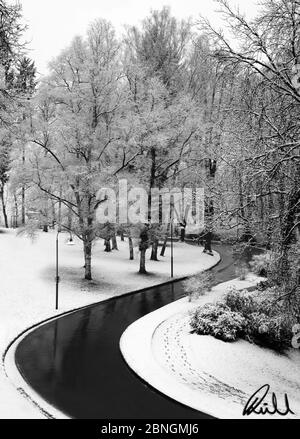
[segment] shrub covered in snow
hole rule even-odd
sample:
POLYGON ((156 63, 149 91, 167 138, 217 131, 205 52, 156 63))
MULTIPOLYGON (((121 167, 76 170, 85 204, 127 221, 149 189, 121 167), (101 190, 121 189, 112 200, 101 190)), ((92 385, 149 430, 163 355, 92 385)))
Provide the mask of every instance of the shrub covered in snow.
POLYGON ((212 335, 217 338, 226 341, 233 341, 244 331, 246 320, 238 313, 231 311, 230 308, 222 303, 218 303, 216 304, 207 304, 202 307, 198 308, 192 317, 191 324, 194 332, 201 335, 212 335))
POLYGON ((281 302, 277 300, 276 289, 270 288, 263 293, 259 291, 250 292, 246 291, 238 291, 233 289, 226 294, 222 302, 215 304, 208 304, 197 309, 193 314, 191 320, 191 326, 194 332, 200 335, 211 335, 225 341, 233 341, 240 338, 275 349, 280 350, 290 345, 292 337, 292 325, 289 317, 284 311, 281 302))
POLYGON ((229 307, 232 311, 240 313, 247 316, 247 314, 257 310, 256 304, 253 293, 248 292, 247 290, 239 291, 233 288, 225 295, 224 300, 225 305, 229 307))
POLYGON ((196 275, 184 281, 184 289, 187 294, 189 296, 189 300, 190 302, 193 298, 197 298, 202 295, 203 295, 207 292, 211 291, 212 287, 213 277, 211 273, 212 272, 206 271, 208 272, 203 272, 196 275))
POLYGON ((270 252, 265 253, 253 256, 252 260, 249 264, 252 271, 259 276, 267 277, 271 268, 272 264, 272 256, 270 252))
POLYGON ((292 337, 291 330, 291 326, 288 319, 283 316, 278 315, 272 317, 262 312, 258 312, 249 314, 247 325, 247 340, 272 348, 280 350, 290 345, 292 337))

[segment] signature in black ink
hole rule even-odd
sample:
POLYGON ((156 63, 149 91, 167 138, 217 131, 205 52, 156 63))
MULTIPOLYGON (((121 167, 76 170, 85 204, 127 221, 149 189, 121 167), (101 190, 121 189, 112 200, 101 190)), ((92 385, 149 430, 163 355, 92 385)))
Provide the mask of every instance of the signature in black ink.
POLYGON ((278 414, 285 417, 288 413, 295 414, 290 408, 287 394, 284 395, 285 408, 284 411, 279 410, 277 403, 277 398, 275 393, 273 392, 271 397, 272 407, 269 407, 269 403, 265 402, 264 401, 270 390, 270 385, 266 384, 257 390, 250 398, 246 404, 243 411, 243 416, 248 416, 252 413, 263 415, 269 414, 270 415, 278 414))

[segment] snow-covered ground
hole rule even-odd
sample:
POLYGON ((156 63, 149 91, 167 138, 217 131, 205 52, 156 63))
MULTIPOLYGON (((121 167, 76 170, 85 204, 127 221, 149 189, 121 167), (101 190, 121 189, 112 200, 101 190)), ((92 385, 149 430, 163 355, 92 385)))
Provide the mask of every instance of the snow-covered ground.
MULTIPOLYGON (((39 233, 34 243, 29 238, 16 236, 14 231, 0 233, 0 352, 2 356, 10 342, 23 331, 33 325, 55 315, 115 296, 170 280, 170 252, 168 248, 165 257, 161 258, 159 262, 147 261, 148 275, 138 275, 139 260, 137 252, 135 261, 129 261, 128 244, 124 242, 118 242, 119 250, 108 254, 104 252, 103 241, 98 241, 95 245, 93 251, 93 282, 83 281, 83 259, 81 242, 76 241, 74 246, 67 246, 68 235, 62 233, 59 237, 59 261, 61 282, 59 288, 59 311, 55 312, 55 233, 39 233)), ((6 376, 2 362, 0 369, 0 418, 36 418, 43 417, 37 408, 21 396, 6 376)), ((201 248, 179 243, 174 243, 174 272, 178 278, 207 269, 219 262, 219 255, 210 256, 202 253, 201 248)))
MULTIPOLYGON (((232 284, 239 290, 257 284, 258 278, 250 274, 245 281, 236 280, 220 284, 210 293, 191 303, 185 298, 168 305, 146 316, 132 324, 124 333, 120 342, 121 350, 125 359, 131 368, 147 382, 163 393, 180 402, 196 409, 220 418, 241 418, 244 406, 252 394, 265 384, 270 384, 270 395, 266 399, 271 410, 270 398, 273 391, 277 394, 278 408, 285 412, 284 393, 288 395, 290 406, 295 414, 286 417, 300 418, 300 351, 292 349, 284 355, 241 341, 233 343, 226 343, 209 336, 199 336, 191 333, 190 320, 190 311, 199 305, 219 299, 232 284)), ((257 416, 252 414, 251 418, 257 416)))

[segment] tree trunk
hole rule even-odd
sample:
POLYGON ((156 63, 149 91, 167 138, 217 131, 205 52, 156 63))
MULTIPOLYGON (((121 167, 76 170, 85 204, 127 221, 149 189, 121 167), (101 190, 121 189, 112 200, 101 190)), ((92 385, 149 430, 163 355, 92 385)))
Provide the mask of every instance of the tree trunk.
POLYGON ((125 241, 124 232, 122 231, 121 230, 120 235, 121 241, 124 242, 125 241))
POLYGON ((146 249, 141 249, 140 252, 140 266, 139 273, 142 274, 147 274, 146 267, 146 249))
POLYGON ((5 227, 8 228, 9 228, 8 220, 7 216, 6 207, 4 199, 4 192, 2 189, 0 192, 0 197, 2 205, 2 209, 3 213, 5 227))
POLYGON ((205 242, 204 253, 207 253, 212 254, 212 245, 211 247, 212 241, 212 233, 213 232, 209 231, 205 234, 205 242))
POLYGON ((105 239, 105 252, 111 252, 111 246, 110 239, 105 239))
POLYGON ((48 226, 46 223, 43 227, 43 232, 48 233, 48 226))
POLYGON ((158 261, 158 254, 157 256, 158 250, 158 246, 159 240, 156 238, 155 238, 152 245, 151 257, 150 260, 157 261, 158 261))
POLYGON ((180 240, 181 242, 185 242, 186 227, 183 227, 182 225, 180 232, 180 240))
POLYGON ((140 242, 139 246, 140 254, 140 268, 139 273, 142 274, 146 274, 146 252, 149 246, 149 233, 148 226, 146 226, 141 230, 140 235, 140 242))
POLYGON ((51 225, 52 229, 54 229, 56 221, 56 217, 55 206, 54 200, 51 200, 51 206, 52 214, 51 225))
POLYGON ((167 245, 168 238, 170 229, 170 223, 168 223, 167 229, 165 235, 164 240, 161 251, 160 256, 164 257, 167 245))
POLYGON ((23 185, 22 190, 22 219, 21 219, 23 227, 25 224, 25 189, 23 185))
POLYGON ((112 250, 118 250, 117 239, 115 233, 112 238, 112 250))
POLYGON ((85 271, 85 279, 88 280, 92 280, 91 264, 92 256, 92 246, 91 242, 84 242, 84 253, 85 267, 84 265, 85 271))
MULTIPOLYGON (((22 210, 21 217, 22 224, 24 227, 25 223, 25 187, 23 183, 22 188, 22 205, 21 212, 22 210)), ((22 158, 23 168, 25 165, 25 149, 23 146, 23 151, 22 158)))
POLYGON ((133 260, 134 260, 134 255, 133 242, 131 237, 130 234, 128 238, 129 248, 130 258, 128 259, 133 260))
POLYGON ((151 165, 150 182, 150 190, 155 187, 156 173, 156 151, 155 147, 152 147, 151 150, 151 165))
POLYGON ((68 212, 68 229, 71 236, 72 234, 73 223, 72 218, 72 213, 70 209, 68 212))
POLYGON ((14 192, 14 199, 15 215, 15 219, 13 227, 16 228, 18 227, 18 216, 19 218, 18 200, 16 195, 14 192))

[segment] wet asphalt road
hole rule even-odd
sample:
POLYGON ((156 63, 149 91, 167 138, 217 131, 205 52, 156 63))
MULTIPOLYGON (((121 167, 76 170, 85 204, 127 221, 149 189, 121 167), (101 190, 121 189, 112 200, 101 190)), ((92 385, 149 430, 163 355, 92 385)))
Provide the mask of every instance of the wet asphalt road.
MULTIPOLYGON (((131 371, 124 361, 119 349, 119 341, 122 334, 131 323, 145 315, 171 302, 180 298, 184 295, 182 280, 169 285, 150 288, 141 292, 111 299, 59 318, 40 327, 25 337, 16 349, 16 365, 27 382, 47 401, 72 418, 87 419, 194 419, 209 418, 209 416, 182 405, 161 394, 149 386, 131 371)), ((214 248, 223 256, 220 264, 212 269, 215 284, 236 278, 230 246, 219 245, 214 248)))

